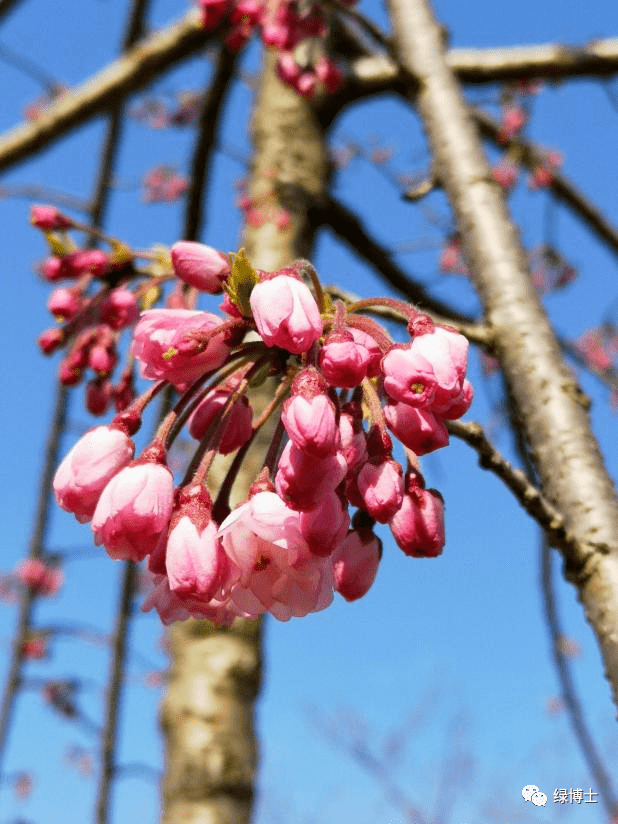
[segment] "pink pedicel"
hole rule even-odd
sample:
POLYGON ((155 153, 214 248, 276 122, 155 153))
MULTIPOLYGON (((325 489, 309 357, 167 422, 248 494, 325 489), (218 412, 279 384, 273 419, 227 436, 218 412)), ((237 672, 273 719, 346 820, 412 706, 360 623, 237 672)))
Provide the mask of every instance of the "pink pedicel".
POLYGON ((168 468, 160 463, 141 458, 123 469, 111 479, 101 494, 93 516, 92 525, 96 545, 103 544, 111 558, 139 562, 154 550, 162 532, 168 528, 173 507, 173 477, 168 468))
POLYGON ((176 276, 185 283, 207 293, 216 294, 221 292, 224 283, 231 270, 231 266, 229 258, 211 247, 204 244, 190 241, 179 241, 171 247, 171 253, 172 263, 176 276))
POLYGON ((224 342, 222 335, 214 335, 200 352, 199 347, 189 348, 192 332, 212 332, 223 322, 220 317, 206 312, 176 309, 154 309, 143 312, 135 329, 131 353, 140 361, 142 377, 153 379, 166 379, 181 391, 198 377, 221 366, 229 355, 229 349, 224 342))
POLYGON ((314 342, 322 335, 323 325, 319 310, 314 298, 309 289, 303 282, 287 275, 278 275, 256 284, 251 293, 250 304, 258 331, 267 346, 278 346, 294 354, 300 354, 307 351, 314 342))
POLYGON ((133 459, 134 444, 125 432, 120 429, 109 426, 99 426, 85 434, 73 447, 57 469, 53 483, 53 487, 57 502, 63 509, 74 514, 79 522, 84 523, 91 520, 102 492, 110 480, 133 459))

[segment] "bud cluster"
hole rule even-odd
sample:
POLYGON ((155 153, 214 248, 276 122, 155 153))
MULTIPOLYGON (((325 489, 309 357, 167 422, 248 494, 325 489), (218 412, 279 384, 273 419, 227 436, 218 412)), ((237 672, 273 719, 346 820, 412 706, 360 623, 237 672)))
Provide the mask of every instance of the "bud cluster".
POLYGON ((86 380, 86 407, 91 414, 103 415, 113 403, 117 411, 125 409, 134 399, 133 370, 130 362, 122 369, 116 382, 112 383, 119 361, 119 341, 121 333, 135 323, 142 307, 152 304, 160 295, 159 284, 173 277, 169 252, 159 250, 140 254, 147 259, 147 266, 137 269, 137 254, 116 239, 103 236, 94 229, 82 225, 51 206, 32 206, 30 222, 44 233, 52 254, 40 264, 39 273, 44 280, 55 285, 46 305, 58 324, 39 335, 38 344, 44 354, 50 355, 59 350, 64 352, 59 368, 59 381, 66 386, 78 385, 86 380), (110 248, 106 251, 98 248, 78 248, 69 234, 69 230, 85 231, 106 241, 110 248))
POLYGON ((374 580, 382 548, 372 529, 376 522, 388 524, 399 547, 410 557, 439 556, 444 544, 443 501, 437 490, 426 489, 417 458, 449 444, 445 422, 462 416, 472 402, 472 389, 465 377, 468 345, 464 336, 402 302, 386 298, 332 303, 310 263, 302 260, 273 273, 254 269, 243 252, 228 256, 202 244, 182 241, 171 247, 174 274, 186 285, 213 294, 225 290, 221 315, 182 308, 144 310, 135 328, 131 349, 144 377, 158 383, 109 424, 92 429, 71 449, 56 473, 54 488, 59 504, 82 522, 91 521, 96 543, 104 545, 112 559, 147 560, 154 586, 144 608, 155 608, 165 623, 191 616, 208 618, 218 625, 228 625, 238 616, 255 618, 267 611, 282 620, 320 610, 330 605, 335 591, 350 601, 365 595, 374 580), (262 468, 243 503, 230 512, 229 495, 240 466, 257 432, 271 415, 275 417, 274 435, 262 468), (166 384, 181 395, 150 444, 136 460, 132 440, 146 403, 166 384), (185 427, 200 444, 180 485, 167 464, 167 451, 185 427), (368 313, 385 305, 407 318, 410 340, 397 344, 368 313), (204 484, 216 454, 237 453, 214 503, 204 484), (277 377, 279 385, 262 410, 253 410, 249 389, 277 377), (393 453, 393 437, 399 441, 407 457, 405 469, 393 453))
MULTIPOLYGON (((306 98, 312 96, 318 85, 328 92, 335 92, 343 82, 340 70, 331 58, 320 51, 320 44, 328 30, 326 15, 319 0, 315 2, 302 3, 297 0, 280 0, 274 3, 263 0, 199 0, 203 25, 207 28, 215 28, 225 17, 229 19, 230 29, 224 42, 235 51, 242 49, 254 32, 258 29, 263 45, 281 50, 277 63, 278 77, 306 98)), ((357 0, 346 0, 348 5, 353 5, 357 0)))

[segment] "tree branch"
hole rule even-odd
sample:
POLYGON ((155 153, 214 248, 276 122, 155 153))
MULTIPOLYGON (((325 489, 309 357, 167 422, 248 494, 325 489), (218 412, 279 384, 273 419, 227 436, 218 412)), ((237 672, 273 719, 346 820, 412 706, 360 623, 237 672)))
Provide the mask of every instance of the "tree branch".
POLYGON ((514 399, 546 499, 563 515, 565 529, 574 539, 561 544, 567 577, 576 585, 601 648, 616 704, 618 700, 618 505, 613 484, 604 465, 580 391, 562 358, 560 348, 528 273, 525 254, 507 210, 505 199, 489 178, 489 169, 466 104, 445 58, 440 31, 425 0, 390 0, 398 52, 405 68, 419 80, 419 91, 414 101, 422 117, 430 141, 436 173, 449 198, 459 226, 472 280, 484 305, 487 320, 495 335, 496 349, 509 390, 514 399))
POLYGON ((552 563, 551 548, 546 535, 541 533, 541 584, 545 616, 551 642, 551 650, 561 687, 561 693, 573 730, 591 774, 594 784, 598 788, 610 819, 614 819, 618 811, 618 805, 610 779, 587 726, 582 707, 575 686, 567 659, 561 648, 562 635, 552 580, 552 563))
MULTIPOLYGON (((564 203, 569 206, 574 215, 582 220, 595 233, 603 240, 614 254, 618 254, 618 230, 586 196, 565 176, 558 171, 554 171, 552 180, 548 188, 564 203)), ((545 154, 531 143, 517 137, 509 144, 518 148, 520 160, 530 170, 545 163, 545 154)), ((499 125, 489 115, 478 109, 473 109, 473 115, 481 134, 498 144, 499 125)))
POLYGON ((311 204, 310 218, 316 225, 331 229, 354 252, 369 263, 401 294, 424 311, 440 317, 441 321, 467 327, 471 334, 471 339, 481 340, 487 345, 490 339, 477 325, 474 318, 459 312, 451 306, 431 296, 423 286, 410 278, 379 243, 370 236, 358 215, 340 201, 331 196, 325 196, 311 204))
MULTIPOLYGON (((449 67, 463 84, 482 84, 516 82, 533 79, 557 80, 608 77, 618 73, 618 38, 609 38, 590 42, 583 46, 568 46, 560 44, 542 44, 527 46, 479 49, 469 48, 453 48, 448 51, 446 58, 449 67)), ((392 83, 398 79, 400 73, 397 67, 386 55, 368 55, 357 59, 349 67, 350 76, 353 82, 360 85, 370 85, 377 90, 386 83, 392 83)))
POLYGON ((133 92, 147 85, 172 65, 189 57, 218 35, 219 29, 206 30, 201 26, 197 12, 191 12, 179 22, 146 38, 125 55, 117 59, 73 90, 62 95, 53 103, 45 108, 34 121, 20 125, 0 138, 0 172, 47 147, 54 141, 95 116, 112 108, 133 92))
POLYGON ((188 193, 183 238, 187 240, 198 240, 203 220, 203 203, 209 175, 212 151, 216 143, 221 114, 234 74, 238 58, 237 54, 230 51, 226 46, 222 44, 215 69, 215 73, 208 91, 204 98, 199 117, 197 137, 194 148, 190 175, 191 185, 188 193))

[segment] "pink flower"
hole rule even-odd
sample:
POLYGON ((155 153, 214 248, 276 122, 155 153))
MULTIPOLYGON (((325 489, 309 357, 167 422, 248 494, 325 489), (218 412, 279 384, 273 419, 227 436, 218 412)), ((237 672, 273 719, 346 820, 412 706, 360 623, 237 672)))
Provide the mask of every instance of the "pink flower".
POLYGON ((47 305, 49 310, 58 321, 62 321, 69 320, 76 315, 82 305, 81 293, 75 289, 65 288, 57 288, 50 294, 47 305))
POLYGON ((20 581, 39 595, 44 596, 48 596, 55 595, 62 586, 64 579, 63 573, 60 569, 46 565, 42 560, 35 558, 28 558, 21 562, 16 569, 15 574, 20 581))
POLYGON ((291 440, 296 447, 308 455, 318 458, 324 458, 335 453, 338 447, 339 439, 335 405, 324 392, 325 385, 315 368, 308 368, 294 378, 292 389, 293 395, 284 403, 281 419, 291 440))
POLYGON ((85 434, 73 447, 63 460, 55 474, 53 485, 56 498, 60 506, 67 511, 73 513, 79 522, 83 523, 91 520, 100 496, 109 481, 132 460, 134 452, 134 444, 124 431, 108 426, 99 426, 85 434))
POLYGON ((381 542, 370 529, 363 528, 349 532, 346 538, 336 550, 333 556, 333 565, 335 580, 335 589, 348 601, 356 600, 366 594, 374 582, 382 553, 381 542))
POLYGON ((172 246, 171 251, 172 263, 176 276, 186 283, 204 292, 215 294, 222 292, 222 285, 231 271, 231 267, 229 258, 211 247, 204 244, 190 241, 180 241, 172 246))
POLYGON ((139 314, 139 310, 136 296, 132 291, 122 288, 118 288, 112 290, 102 303, 101 308, 101 320, 115 330, 119 330, 132 324, 137 318, 139 314))
POLYGON ((321 348, 319 359, 320 367, 326 379, 331 386, 347 388, 353 388, 359 385, 366 376, 371 357, 370 353, 362 343, 358 343, 350 332, 334 332, 327 336, 321 348))
POLYGON ((449 444, 449 434, 442 420, 428 410, 416 408, 404 403, 394 403, 390 402, 384 408, 384 415, 390 429, 403 444, 414 451, 416 455, 423 455, 449 444))
POLYGON ((325 494, 334 491, 345 477, 347 470, 346 461, 340 453, 320 459, 310 457, 296 447, 293 443, 289 442, 284 449, 279 461, 275 482, 277 492, 293 509, 308 510, 316 508, 325 494))
POLYGON ((134 332, 132 352, 140 362, 143 377, 151 379, 167 379, 181 392, 198 377, 217 368, 223 364, 229 353, 229 349, 224 342, 222 335, 214 335, 203 350, 191 339, 190 332, 210 332, 222 323, 221 318, 206 312, 186 310, 154 309, 143 312, 134 332))
POLYGON ((401 507, 391 520, 390 527, 397 543, 406 555, 417 557, 434 557, 440 555, 445 544, 444 521, 444 507, 442 499, 435 490, 427 490, 410 481, 408 485, 408 491, 403 500, 401 507))
POLYGON ((307 351, 314 342, 321 336, 323 329, 322 321, 318 307, 308 287, 302 282, 288 275, 277 275, 255 285, 250 296, 250 303, 257 329, 267 346, 278 346, 294 354, 300 354, 307 351))
POLYGON ((57 328, 53 328, 43 332, 38 339, 38 344, 42 352, 46 355, 52 354, 55 351, 64 343, 65 336, 62 330, 57 328))
POLYGON ((122 470, 112 478, 102 493, 94 513, 92 525, 97 545, 104 544, 111 558, 139 562, 154 550, 162 532, 167 529, 171 517, 173 502, 173 477, 168 468, 158 463, 146 462, 141 459, 122 470))
MULTIPOLYGON (((223 426, 223 431, 217 448, 220 453, 224 455, 231 453, 241 446, 252 436, 252 411, 248 399, 243 395, 229 408, 227 419, 223 426)), ((208 393, 194 411, 189 420, 189 432, 197 440, 202 440, 212 423, 220 417, 223 409, 229 398, 229 393, 221 389, 217 389, 208 393)))
POLYGON ((200 484, 195 484, 186 489, 182 489, 178 495, 178 508, 173 514, 167 539, 165 563, 170 590, 182 599, 195 598, 208 602, 218 593, 229 574, 230 564, 228 557, 221 547, 217 535, 218 525, 211 519, 211 501, 206 489, 200 484))
POLYGON ((428 408, 435 413, 441 413, 446 410, 461 396, 467 363, 468 342, 464 336, 446 327, 436 326, 433 332, 416 335, 408 346, 395 346, 382 359, 382 369, 385 377, 384 388, 392 399, 417 407, 428 408))
POLYGON ((219 532, 225 552, 240 570, 240 582, 232 588, 230 598, 236 607, 256 616, 268 611, 281 621, 324 609, 331 603, 333 595, 333 576, 331 560, 316 558, 310 551, 300 531, 299 514, 289 509, 277 495, 271 492, 259 492, 229 515, 221 525, 219 532))
POLYGON ((299 521, 301 532, 309 547, 314 554, 323 557, 330 555, 346 536, 350 521, 347 510, 339 496, 333 492, 328 492, 320 501, 319 506, 312 510, 301 512, 299 521))
POLYGON ((72 220, 61 212, 55 207, 47 205, 32 205, 30 213, 30 220, 31 224, 42 230, 51 231, 61 231, 72 228, 74 224, 72 220))
POLYGON ((384 523, 388 522, 401 505, 404 491, 403 471, 400 465, 394 460, 388 458, 379 462, 369 461, 360 469, 357 478, 357 485, 366 510, 375 520, 384 523))

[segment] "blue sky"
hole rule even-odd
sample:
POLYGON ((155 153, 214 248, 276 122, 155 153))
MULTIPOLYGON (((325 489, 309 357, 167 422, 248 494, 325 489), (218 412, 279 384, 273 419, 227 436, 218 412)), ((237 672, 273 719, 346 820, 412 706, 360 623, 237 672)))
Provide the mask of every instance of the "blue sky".
MULTIPOLYGON (((445 800, 444 763, 458 755, 472 764, 455 787, 451 822, 510 824, 534 822, 604 822, 602 804, 558 805, 552 801, 554 788, 595 789, 563 715, 548 716, 545 702, 558 693, 539 592, 539 540, 536 530, 498 479, 480 470, 469 447, 454 441, 449 448, 422 460, 428 483, 441 489, 447 503, 447 546, 441 559, 406 559, 384 532, 385 553, 377 581, 364 600, 350 605, 338 600, 328 611, 286 624, 267 622, 264 685, 258 711, 261 759, 257 822, 387 824, 405 820, 378 782, 320 732, 318 720, 347 741, 357 734, 378 751, 395 731, 408 731, 406 752, 392 768, 392 778, 430 818, 445 800), (550 798, 545 809, 523 803, 521 787, 536 783, 550 798)), ((33 341, 51 323, 45 305, 49 288, 33 275, 33 264, 44 256, 43 242, 27 221, 29 204, 23 199, 0 199, 0 220, 4 269, 4 403, 0 411, 7 470, 2 477, 1 568, 8 571, 25 555, 34 511, 35 487, 51 411, 56 361, 42 358, 33 341)), ((68 746, 92 747, 92 738, 52 714, 36 690, 21 694, 10 747, 7 772, 28 768, 36 777, 31 799, 18 803, 9 789, 0 785, 0 824, 18 816, 44 824, 75 824, 91 819, 94 784, 65 763, 68 746)), ((618 117, 600 83, 578 81, 544 88, 536 100, 528 134, 542 145, 559 148, 565 155, 564 171, 616 221, 616 151, 618 117)), ((71 86, 103 66, 116 52, 124 6, 118 2, 59 3, 50 9, 26 0, 2 25, 0 42, 32 58, 71 86)), ((617 34, 618 6, 606 0, 583 4, 553 0, 512 4, 443 0, 436 5, 454 46, 483 46, 554 41, 579 44, 593 38, 617 34)), ((191 139, 188 131, 153 132, 132 121, 126 128, 108 228, 137 247, 178 240, 183 215, 178 205, 142 205, 136 183, 154 164, 165 162, 185 168, 191 139)), ((40 624, 69 621, 109 631, 116 603, 120 566, 88 548, 89 530, 58 510, 51 521, 50 548, 85 547, 68 565, 62 594, 38 607, 40 624)), ((557 214, 557 242, 562 253, 580 269, 579 279, 562 293, 546 298, 547 307, 561 334, 573 338, 605 317, 616 299, 616 263, 608 251, 561 208, 557 214)), ((421 208, 405 205, 377 169, 358 159, 338 176, 336 194, 359 210, 375 235, 387 246, 426 238, 440 244, 440 232, 421 208)), ((574 663, 575 678, 598 743, 614 773, 618 764, 618 731, 596 644, 570 585, 558 583, 559 604, 566 634, 579 642, 583 653, 574 663)), ((104 123, 95 121, 3 177, 2 185, 41 184, 87 198, 104 123)), ((334 125, 333 140, 339 146, 349 137, 394 148, 398 169, 418 169, 427 159, 417 118, 392 99, 358 106, 334 125)), ((155 723, 160 692, 144 686, 145 663, 133 657, 123 717, 120 759, 162 767, 162 750, 155 723)), ((109 656, 104 646, 63 639, 54 642, 51 661, 28 666, 30 678, 80 676, 89 679, 83 694, 84 711, 97 719, 109 656)), ((244 169, 224 154, 218 154, 204 240, 225 250, 237 248, 240 226, 232 188, 244 169)), ((365 295, 385 293, 368 269, 324 235, 317 245, 316 264, 323 279, 365 295)), ((438 249, 401 256, 401 263, 438 295, 471 312, 478 303, 464 280, 437 274, 438 249)), ((159 820, 157 786, 134 777, 117 782, 114 822, 159 820)), ((41 93, 34 81, 0 62, 0 130, 18 123, 23 106, 41 93)), ((617 466, 616 419, 609 409, 608 392, 584 374, 581 385, 593 400, 592 419, 611 472, 617 466)), ((525 243, 529 248, 542 241, 546 194, 529 195, 522 183, 510 199, 525 243)), ((130 644, 160 669, 165 666, 158 620, 150 614, 135 620, 130 644)), ((239 85, 230 104, 223 144, 247 151, 246 113, 251 102, 248 88, 239 85)), ((467 417, 494 426, 498 385, 482 379, 476 355, 469 366, 477 397, 467 417)), ((160 81, 161 90, 195 89, 208 73, 197 59, 160 81)), ((1 678, 15 621, 14 610, 0 604, 1 678)), ((162 25, 184 13, 187 4, 161 0, 153 4, 153 25, 162 25)), ((79 389, 71 406, 72 431, 65 439, 65 452, 88 422, 79 389)), ((508 432, 498 425, 492 437, 507 457, 513 455, 508 432)), ((432 195, 427 206, 448 222, 449 211, 440 195, 432 195)), ((360 8, 384 20, 383 10, 363 0, 360 8)), ((495 90, 474 91, 475 99, 495 99, 495 90)))

